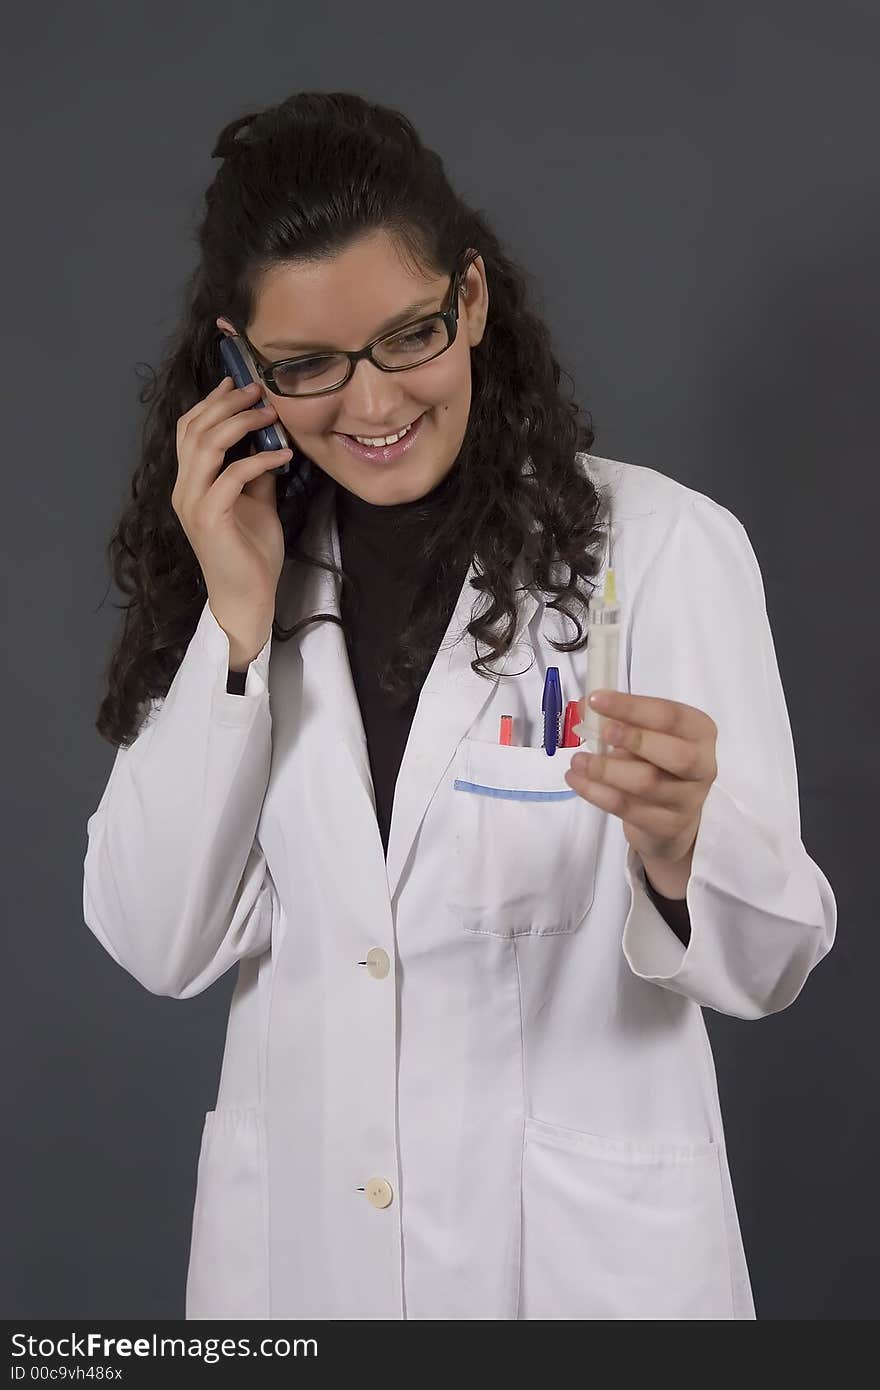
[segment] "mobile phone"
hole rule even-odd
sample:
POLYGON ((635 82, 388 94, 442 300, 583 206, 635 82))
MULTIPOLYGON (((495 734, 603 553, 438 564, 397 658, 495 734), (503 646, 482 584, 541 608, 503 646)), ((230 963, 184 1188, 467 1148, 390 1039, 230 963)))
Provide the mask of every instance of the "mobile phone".
MULTIPOLYGON (((253 442, 257 452, 268 451, 284 448, 292 448, 293 458, 268 470, 275 475, 288 475, 288 491, 296 489, 303 491, 312 471, 312 462, 292 441, 281 423, 277 419, 271 423, 249 432, 241 442, 242 456, 246 456, 249 443, 253 442)), ((254 383, 262 385, 252 357, 244 340, 239 337, 220 334, 220 350, 227 373, 232 377, 235 387, 242 388, 254 383)))

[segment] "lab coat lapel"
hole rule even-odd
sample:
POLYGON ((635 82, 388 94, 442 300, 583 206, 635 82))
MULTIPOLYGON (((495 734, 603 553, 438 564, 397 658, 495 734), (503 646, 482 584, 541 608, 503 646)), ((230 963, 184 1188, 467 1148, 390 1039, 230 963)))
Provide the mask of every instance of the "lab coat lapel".
MULTIPOLYGON (((479 596, 470 583, 479 573, 472 561, 447 628, 421 691, 396 782, 386 864, 389 895, 393 899, 427 808, 460 743, 494 693, 501 675, 521 654, 520 646, 540 601, 528 587, 517 590, 518 618, 514 643, 492 679, 476 674, 470 664, 476 654, 473 638, 465 632, 479 596)), ((342 627, 336 622, 310 623, 298 637, 302 668, 304 708, 323 710, 321 725, 327 736, 342 742, 350 756, 352 786, 335 789, 344 804, 347 837, 363 834, 373 839, 381 855, 374 791, 365 732, 342 627)), ((341 616, 337 584, 329 570, 293 563, 279 591, 278 618, 286 627, 318 612, 341 616)), ((308 553, 340 566, 341 558, 333 486, 316 495, 301 544, 308 553)))
MULTIPOLYGON (((479 595, 470 582, 479 573, 472 562, 459 594, 456 606, 420 694, 396 783, 387 857, 389 892, 394 897, 425 812, 460 743, 495 692, 501 675, 478 676, 470 665, 475 656, 475 640, 466 630, 479 595)), ((514 645, 501 665, 501 672, 506 670, 538 604, 531 592, 523 589, 518 596, 518 621, 514 645)))

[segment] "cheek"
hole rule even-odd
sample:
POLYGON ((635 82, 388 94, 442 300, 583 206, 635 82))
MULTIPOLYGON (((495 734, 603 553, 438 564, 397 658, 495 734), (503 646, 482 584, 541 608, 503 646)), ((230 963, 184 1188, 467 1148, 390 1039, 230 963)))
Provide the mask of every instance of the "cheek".
POLYGON ((303 409, 301 405, 292 407, 289 401, 280 401, 276 398, 272 401, 278 413, 278 419, 292 438, 324 433, 331 428, 327 407, 323 405, 318 408, 303 409))
POLYGON ((467 410, 470 404, 471 384, 470 361, 467 355, 461 360, 454 356, 454 348, 434 364, 436 369, 414 393, 418 398, 449 411, 467 410))

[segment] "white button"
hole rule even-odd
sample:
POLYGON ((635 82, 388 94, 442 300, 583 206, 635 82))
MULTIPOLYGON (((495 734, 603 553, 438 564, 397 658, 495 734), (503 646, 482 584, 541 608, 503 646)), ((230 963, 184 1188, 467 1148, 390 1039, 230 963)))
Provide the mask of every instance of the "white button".
POLYGON ((393 1195, 391 1185, 384 1178, 374 1178, 369 1180, 366 1186, 366 1193, 371 1203, 378 1208, 386 1208, 392 1201, 393 1195))
POLYGON ((375 979, 383 979, 389 974, 390 962, 387 952, 381 948, 371 948, 367 955, 367 964, 368 974, 375 979))

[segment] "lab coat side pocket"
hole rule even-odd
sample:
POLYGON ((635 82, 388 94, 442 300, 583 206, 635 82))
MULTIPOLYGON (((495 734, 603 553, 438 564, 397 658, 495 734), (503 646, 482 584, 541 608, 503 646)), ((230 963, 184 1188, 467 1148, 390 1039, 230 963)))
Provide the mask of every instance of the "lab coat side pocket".
POLYGON ((716 1142, 643 1142, 594 1135, 525 1117, 523 1169, 523 1241, 519 1319, 636 1320, 729 1320, 735 1317, 725 1219, 721 1155, 716 1142))
POLYGON ((268 1218, 266 1180, 265 1113, 259 1108, 226 1107, 206 1112, 199 1159, 186 1290, 185 1319, 268 1319, 268 1218))
POLYGON ((605 813, 582 798, 563 778, 578 748, 561 748, 551 756, 540 747, 518 747, 464 739, 452 764, 453 849, 447 904, 462 930, 495 937, 538 936, 574 933, 584 921, 592 905, 600 843, 604 833, 605 813))

